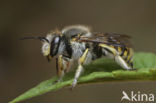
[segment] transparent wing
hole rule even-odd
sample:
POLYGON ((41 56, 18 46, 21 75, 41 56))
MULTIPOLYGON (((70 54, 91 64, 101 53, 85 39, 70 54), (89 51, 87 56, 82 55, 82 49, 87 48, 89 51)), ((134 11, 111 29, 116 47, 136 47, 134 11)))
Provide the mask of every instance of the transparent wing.
POLYGON ((85 42, 90 42, 101 43, 109 45, 117 46, 126 47, 132 47, 132 45, 130 41, 130 37, 126 35, 122 34, 110 33, 94 33, 92 37, 85 37, 81 36, 79 39, 80 41, 85 42))

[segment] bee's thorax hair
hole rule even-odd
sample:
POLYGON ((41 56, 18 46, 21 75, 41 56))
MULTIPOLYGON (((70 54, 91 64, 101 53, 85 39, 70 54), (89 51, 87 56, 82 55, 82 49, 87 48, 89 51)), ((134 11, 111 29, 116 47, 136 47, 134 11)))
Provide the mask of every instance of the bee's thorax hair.
POLYGON ((91 36, 91 29, 89 27, 82 25, 71 25, 73 26, 68 26, 64 28, 63 27, 62 34, 67 35, 65 36, 70 38, 76 35, 80 34, 81 35, 85 35, 87 37, 91 36))

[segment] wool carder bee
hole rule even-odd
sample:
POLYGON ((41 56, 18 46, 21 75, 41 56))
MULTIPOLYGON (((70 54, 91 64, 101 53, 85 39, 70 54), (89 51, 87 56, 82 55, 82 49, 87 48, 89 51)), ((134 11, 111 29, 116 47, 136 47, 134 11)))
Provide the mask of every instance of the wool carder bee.
POLYGON ((133 70, 133 50, 129 40, 130 37, 126 35, 121 34, 109 33, 96 33, 91 31, 89 27, 81 25, 71 25, 73 26, 68 26, 64 28, 61 30, 55 30, 48 33, 46 37, 27 37, 22 39, 39 39, 42 43, 42 52, 45 57, 47 57, 48 61, 49 61, 54 57, 56 58, 56 62, 57 74, 59 76, 59 80, 57 81, 61 81, 64 75, 72 68, 74 63, 77 63, 77 68, 74 79, 72 85, 72 87, 76 87, 77 81, 81 74, 83 70, 83 65, 86 64, 90 63, 92 61, 98 59, 96 58, 106 57, 114 59, 121 67, 127 70, 133 70))

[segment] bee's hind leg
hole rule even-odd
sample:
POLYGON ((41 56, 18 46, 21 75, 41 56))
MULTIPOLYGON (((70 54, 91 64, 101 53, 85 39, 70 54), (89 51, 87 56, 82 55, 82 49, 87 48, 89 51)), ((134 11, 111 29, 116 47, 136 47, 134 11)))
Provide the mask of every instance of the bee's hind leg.
POLYGON ((133 63, 132 66, 129 64, 121 57, 116 49, 109 46, 105 44, 100 44, 98 45, 109 50, 109 52, 111 52, 114 56, 115 61, 123 68, 127 70, 134 70, 133 67, 133 63))
POLYGON ((119 55, 115 56, 115 61, 122 67, 127 70, 132 70, 130 71, 135 70, 137 70, 133 68, 133 50, 132 49, 128 49, 128 52, 130 52, 123 55, 125 56, 121 56, 119 55))
POLYGON ((131 67, 121 56, 117 55, 116 57, 115 55, 115 61, 123 68, 127 70, 134 70, 132 65, 131 67))
POLYGON ((72 85, 72 89, 76 86, 78 78, 79 78, 83 70, 83 65, 86 59, 88 53, 88 49, 86 49, 82 56, 79 58, 78 63, 78 67, 76 71, 74 79, 72 85))

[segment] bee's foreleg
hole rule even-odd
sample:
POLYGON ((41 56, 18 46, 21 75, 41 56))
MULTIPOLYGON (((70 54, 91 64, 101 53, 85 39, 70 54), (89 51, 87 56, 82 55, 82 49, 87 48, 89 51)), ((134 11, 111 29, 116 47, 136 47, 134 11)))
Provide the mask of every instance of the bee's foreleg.
POLYGON ((86 49, 82 56, 79 58, 78 63, 78 67, 76 71, 74 79, 72 84, 72 88, 74 88, 76 86, 78 78, 79 78, 83 70, 83 65, 86 59, 88 53, 88 49, 86 49))
POLYGON ((57 57, 56 60, 56 66, 57 74, 59 78, 57 81, 58 82, 60 82, 62 79, 64 75, 63 61, 62 56, 63 55, 59 55, 58 59, 57 57))
POLYGON ((62 55, 59 55, 58 59, 57 57, 56 60, 56 66, 57 72, 58 78, 59 76, 58 82, 62 81, 63 76, 64 78, 65 70, 67 67, 65 64, 65 60, 63 59, 62 55))
POLYGON ((74 62, 70 59, 69 58, 65 58, 61 55, 59 55, 57 59, 56 57, 56 64, 57 74, 59 78, 57 81, 58 82, 62 81, 63 78, 66 72, 68 72, 71 67, 71 65, 72 63, 70 62, 74 62))

